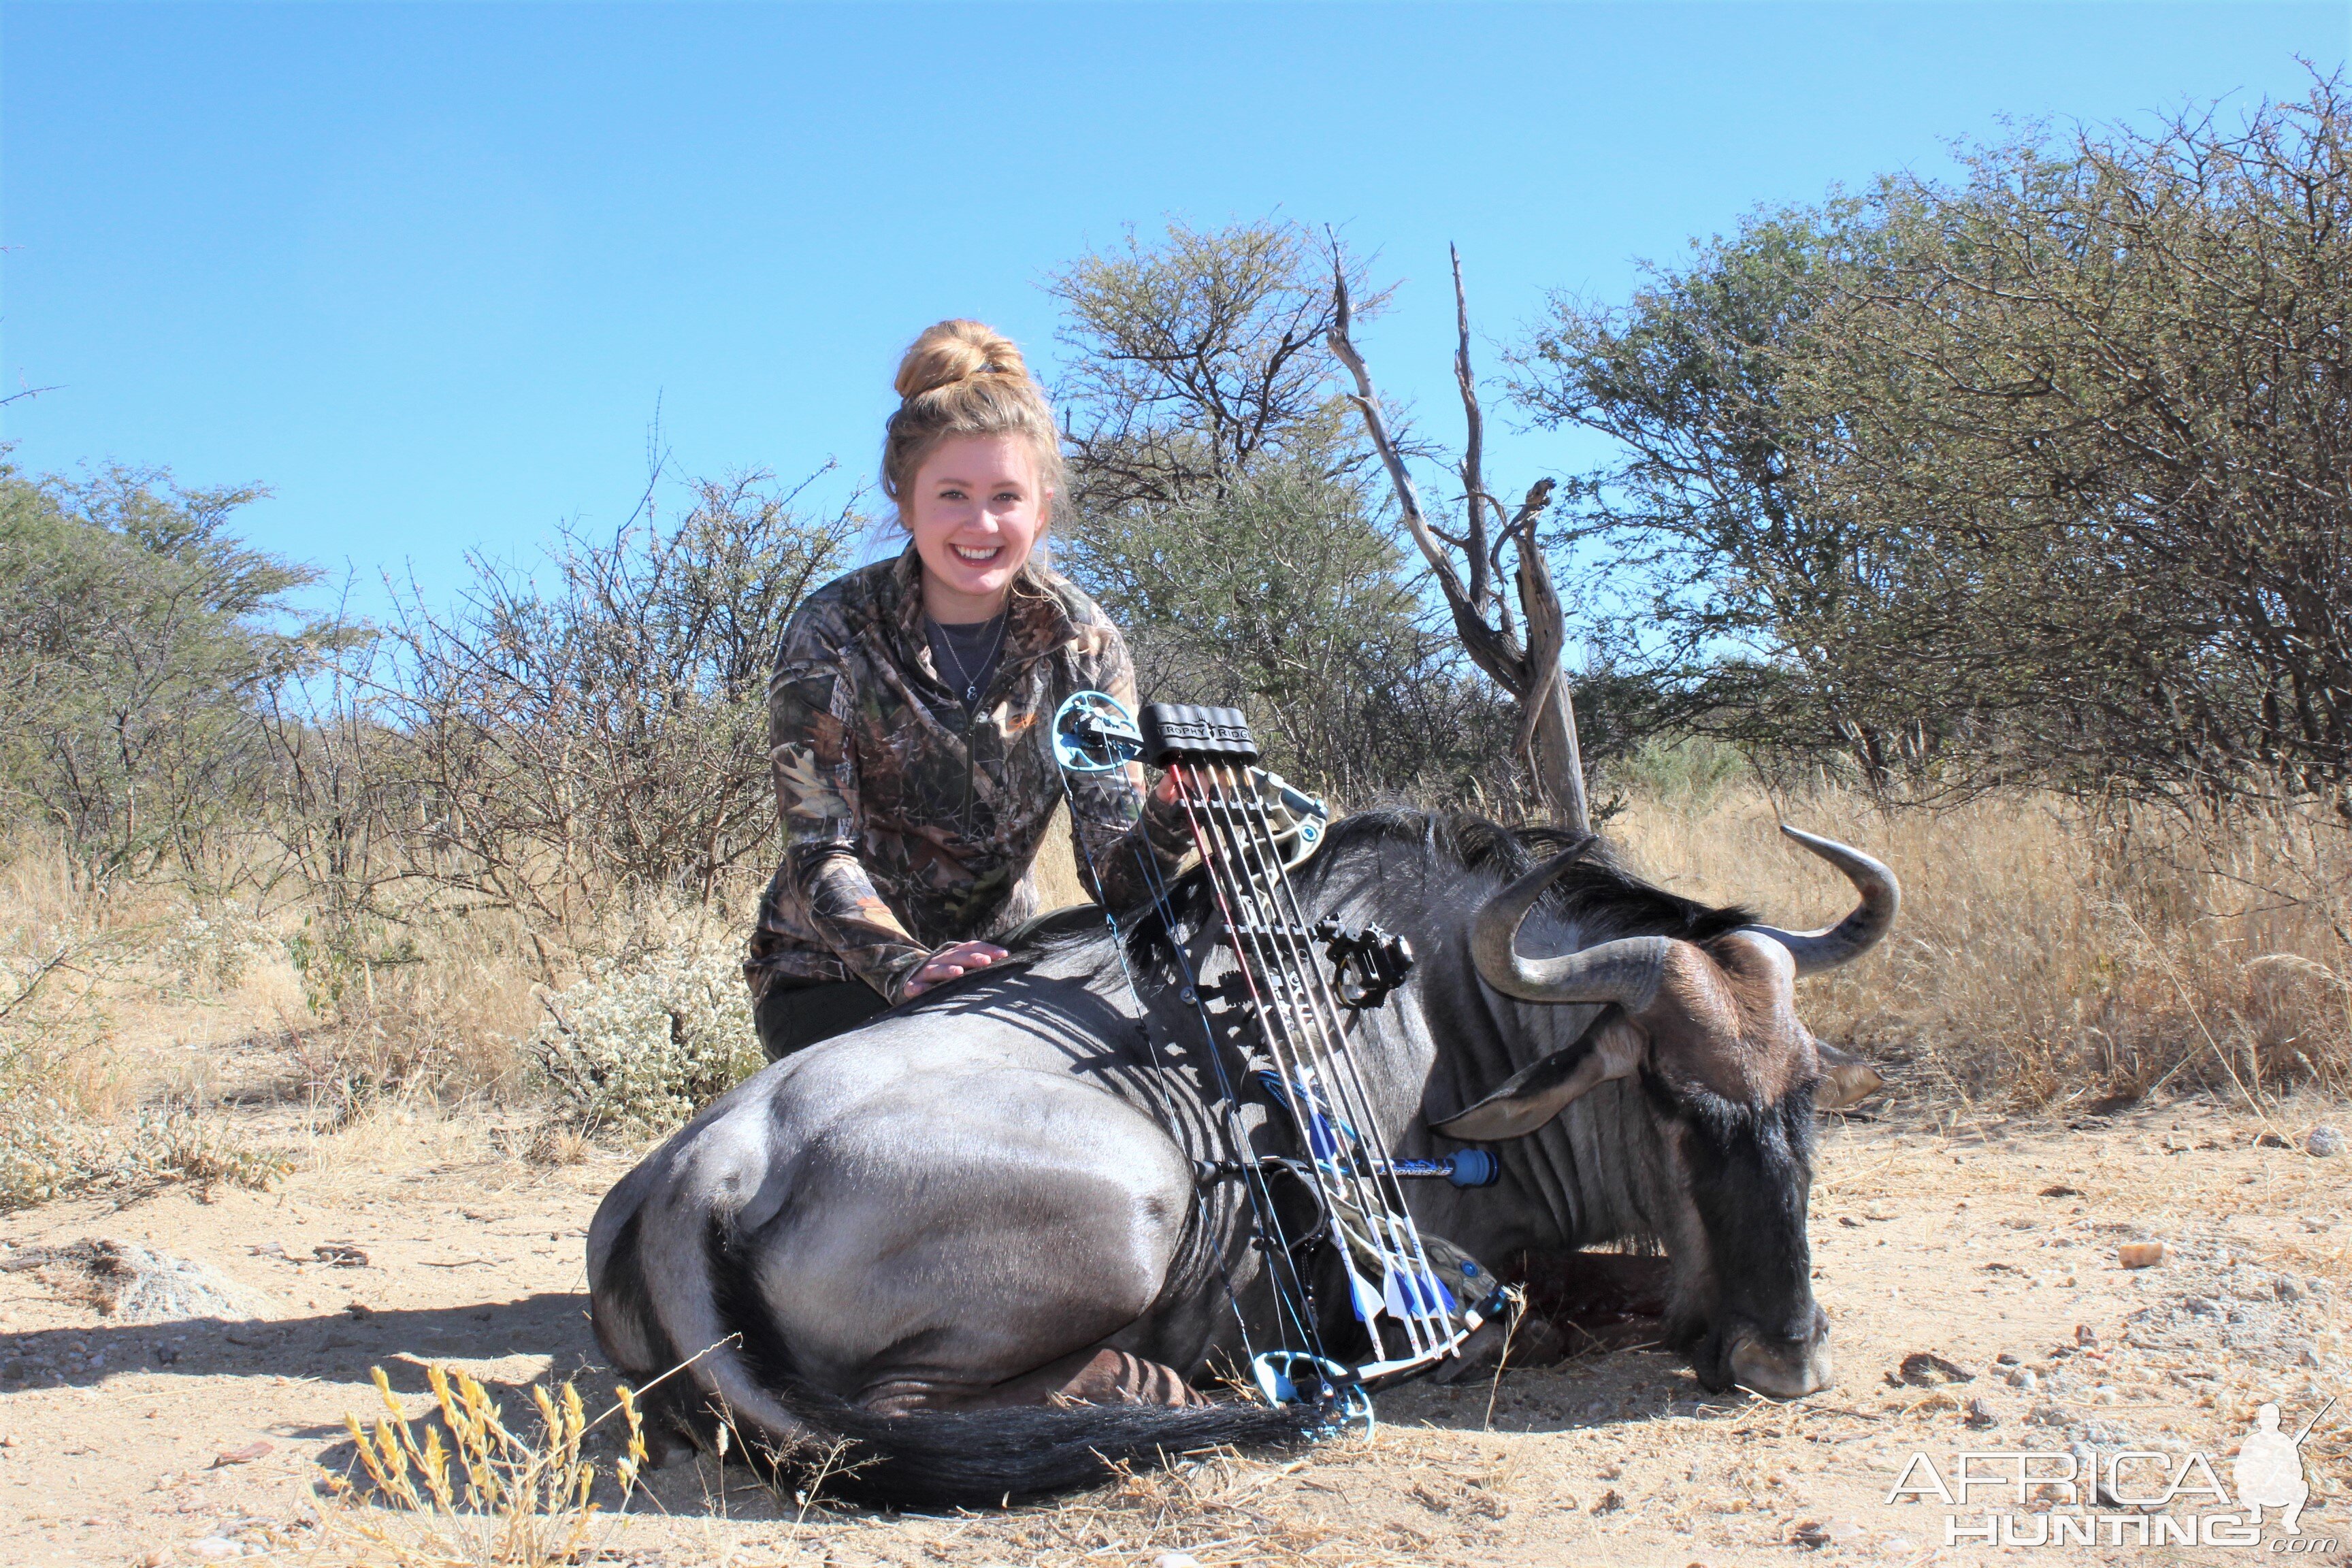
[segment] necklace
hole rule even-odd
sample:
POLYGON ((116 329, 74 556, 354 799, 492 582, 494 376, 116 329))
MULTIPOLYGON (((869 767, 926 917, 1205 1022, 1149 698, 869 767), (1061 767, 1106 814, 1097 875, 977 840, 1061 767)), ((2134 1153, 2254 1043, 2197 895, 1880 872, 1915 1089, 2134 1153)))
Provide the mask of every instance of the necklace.
MULTIPOLYGON (((963 682, 962 700, 968 710, 976 707, 980 695, 978 677, 966 668, 957 648, 954 637, 946 626, 934 618, 930 623, 941 632, 939 643, 954 665, 957 676, 963 682)), ((1001 649, 1009 620, 1009 613, 1001 611, 996 617, 996 635, 989 652, 981 662, 981 671, 984 673, 991 668, 1001 649)))

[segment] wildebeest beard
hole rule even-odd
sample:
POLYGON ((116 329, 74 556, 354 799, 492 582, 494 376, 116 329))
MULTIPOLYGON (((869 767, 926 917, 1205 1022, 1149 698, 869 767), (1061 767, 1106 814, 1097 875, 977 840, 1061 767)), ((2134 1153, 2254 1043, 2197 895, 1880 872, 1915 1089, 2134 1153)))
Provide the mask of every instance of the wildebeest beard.
MULTIPOLYGON (((724 1409, 740 1442, 789 1458, 851 1439, 859 1468, 838 1490, 893 1501, 986 1503, 1073 1485, 1121 1459, 1300 1435, 1312 1421, 1236 1407, 1062 1406, 1050 1377, 1075 1364, 1076 1398, 1161 1397, 1171 1379, 1205 1380, 1272 1336, 1271 1287, 1236 1181, 1199 1179, 1198 1162, 1228 1159, 1218 1087, 1185 983, 1213 988, 1224 965, 1208 890, 1197 872, 1175 883, 1161 911, 1128 917, 1123 952, 1092 908, 1049 916, 1013 945, 1014 957, 772 1067, 724 1095, 614 1187, 592 1226, 589 1266, 597 1331, 618 1373, 641 1382, 702 1351, 665 1403, 679 1430, 707 1445, 715 1427, 696 1410, 724 1409)), ((1405 934, 1419 963, 1386 1006, 1357 1016, 1349 1045, 1390 1155, 1424 1159, 1460 1148, 1432 1123, 1486 1142, 1502 1171, 1490 1188, 1419 1182, 1406 1188, 1421 1234, 1483 1261, 1612 1244, 1666 1252, 1673 1264, 1668 1327, 1704 1383, 1801 1394, 1826 1383, 1825 1322, 1812 1301, 1805 1232, 1816 1046, 1793 1016, 1787 945, 1835 940, 1759 931, 1748 910, 1703 905, 1646 884, 1616 864, 1597 839, 1399 809, 1343 819, 1296 879, 1304 911, 1405 934), (1610 1000, 1525 1000, 1528 979, 1494 972, 1486 915, 1532 874, 1549 877, 1526 916, 1528 952, 1559 954, 1655 938, 1664 957, 1610 1000)), ((1244 1158, 1297 1152, 1284 1117, 1255 1097, 1244 1158)), ((1220 1016, 1225 1082, 1244 1087, 1253 1039, 1234 1008, 1220 1016)))

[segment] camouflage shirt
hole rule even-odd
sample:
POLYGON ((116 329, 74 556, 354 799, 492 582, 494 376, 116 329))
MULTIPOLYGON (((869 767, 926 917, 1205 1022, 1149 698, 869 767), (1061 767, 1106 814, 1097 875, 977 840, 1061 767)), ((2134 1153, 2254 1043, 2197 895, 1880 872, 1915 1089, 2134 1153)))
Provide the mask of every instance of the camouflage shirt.
MULTIPOLYGON (((1092 601, 1066 580, 1041 569, 1013 589, 998 666, 971 714, 934 665, 927 635, 918 555, 913 549, 835 580, 804 601, 786 628, 769 690, 771 761, 783 836, 782 859, 764 896, 745 968, 755 999, 775 984, 859 978, 893 1001, 929 952, 948 943, 1001 936, 1039 910, 1032 864, 1064 790, 1048 736, 1053 715, 1070 692, 1093 688, 1134 706, 1133 669, 1120 636, 1092 601)), ((1113 909, 1139 902, 1145 890, 1138 848, 1171 872, 1185 848, 1181 821, 1144 818, 1140 769, 1074 778, 1073 829, 1080 877, 1113 909)))

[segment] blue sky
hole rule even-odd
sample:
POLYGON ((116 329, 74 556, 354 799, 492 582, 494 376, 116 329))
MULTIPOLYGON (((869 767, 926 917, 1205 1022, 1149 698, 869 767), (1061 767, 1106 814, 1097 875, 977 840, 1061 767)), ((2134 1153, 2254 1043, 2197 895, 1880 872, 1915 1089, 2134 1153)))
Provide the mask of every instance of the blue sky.
MULTIPOLYGON (((761 466, 795 479, 836 456, 849 475, 871 471, 896 353, 920 326, 947 314, 979 315, 1019 337, 1050 377, 1055 317, 1038 279, 1076 254, 1173 214, 1205 224, 1275 212, 1339 226, 1405 287, 1365 343, 1384 385, 1416 401, 1431 434, 1452 434, 1445 244, 1463 246, 1481 331, 1514 338, 1557 287, 1622 298, 1642 257, 1669 258, 1754 205, 1801 202, 1892 168, 1941 169, 1949 140, 1996 133, 2002 117, 2131 120, 2195 99, 2300 95, 2300 55, 2336 69, 2352 45, 2352 5, 1057 5, 1054 6, 7 4, 0 25, 0 383, 58 388, 0 411, 18 464, 37 471, 110 458, 172 467, 185 483, 264 482, 276 495, 243 515, 247 533, 274 550, 362 574, 411 570, 433 595, 457 584, 467 548, 526 558, 559 519, 617 524, 637 498, 654 409, 682 471, 761 466)), ((1556 437, 1503 437, 1493 473, 1513 485, 1591 456, 1556 437)))

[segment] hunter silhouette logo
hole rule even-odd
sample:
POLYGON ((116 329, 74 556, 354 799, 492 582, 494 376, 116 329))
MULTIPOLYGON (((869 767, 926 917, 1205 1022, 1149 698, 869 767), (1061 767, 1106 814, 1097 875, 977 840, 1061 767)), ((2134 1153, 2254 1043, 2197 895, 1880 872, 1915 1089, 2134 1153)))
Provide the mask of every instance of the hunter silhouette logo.
POLYGON ((2299 1446, 2336 1401, 2332 1400, 2292 1439, 2280 1435, 2278 1406, 2265 1403, 2258 1408, 2255 1426, 2242 1444, 2232 1472, 2240 1504, 2249 1509, 2252 1523, 2260 1525, 2262 1509, 2278 1508, 2285 1510, 2280 1525, 2288 1534, 2301 1534, 2299 1517, 2311 1491, 2304 1472, 2299 1446))

